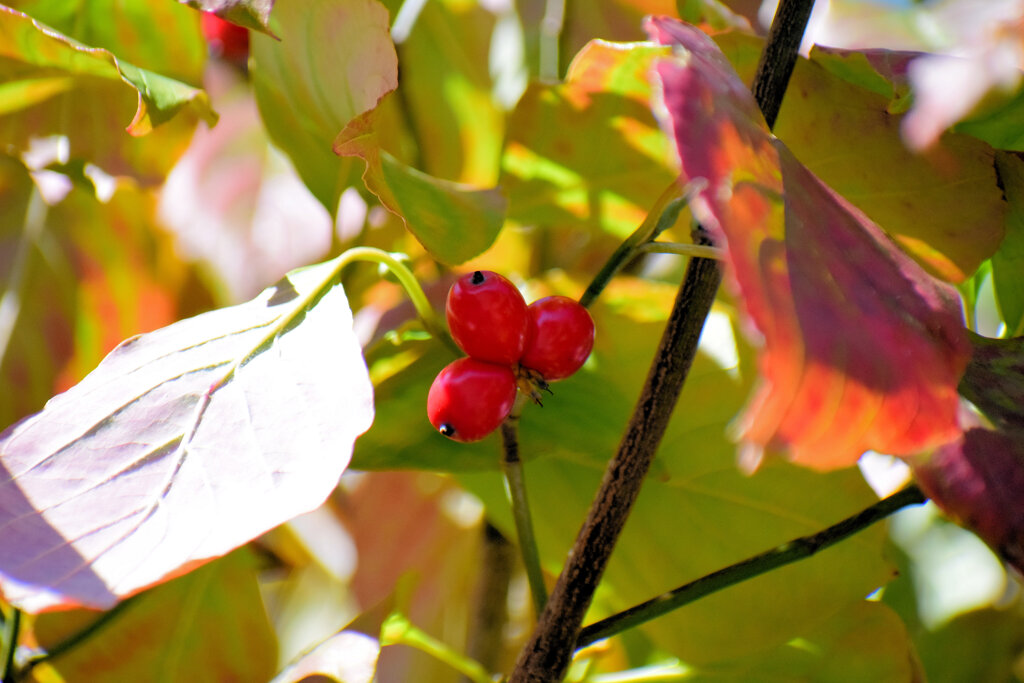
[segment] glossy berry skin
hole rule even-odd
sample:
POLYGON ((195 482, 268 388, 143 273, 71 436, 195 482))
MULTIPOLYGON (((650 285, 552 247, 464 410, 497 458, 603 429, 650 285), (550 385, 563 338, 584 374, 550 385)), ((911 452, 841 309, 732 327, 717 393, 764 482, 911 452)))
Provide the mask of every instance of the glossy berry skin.
POLYGON ((448 365, 438 374, 430 388, 427 399, 427 411, 430 422, 442 434, 458 442, 470 442, 482 439, 499 427, 511 410, 516 396, 516 380, 511 368, 470 358, 461 358, 448 365))
POLYGON ((454 340, 467 355, 478 360, 505 365, 512 365, 518 361, 524 349, 528 324, 527 306, 522 296, 513 284, 502 276, 490 271, 475 271, 459 278, 449 291, 446 304, 446 315, 449 328, 454 340))
POLYGON ((548 382, 566 378, 575 373, 588 358, 593 346, 595 331, 593 320, 586 309, 575 300, 564 296, 551 296, 537 300, 528 307, 529 319, 527 342, 519 363, 525 367, 536 371, 548 382))

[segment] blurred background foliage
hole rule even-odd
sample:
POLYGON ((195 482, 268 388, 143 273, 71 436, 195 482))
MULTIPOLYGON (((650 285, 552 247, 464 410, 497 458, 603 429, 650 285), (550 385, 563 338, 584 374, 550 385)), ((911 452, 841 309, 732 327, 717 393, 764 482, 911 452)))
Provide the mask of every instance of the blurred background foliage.
MULTIPOLYGON (((704 24, 746 79, 753 73, 770 9, 750 0, 601 0, 587 3, 532 0, 282 0, 270 15, 270 35, 251 33, 249 59, 233 60, 203 39, 198 11, 170 0, 36 0, 0 9, 0 384, 0 425, 10 425, 86 375, 121 339, 218 306, 245 301, 292 269, 364 244, 404 254, 439 310, 454 274, 478 267, 502 271, 532 299, 552 293, 576 296, 679 172, 670 147, 652 115, 649 64, 663 49, 643 43, 642 16, 666 13, 704 24)), ((427 386, 451 356, 424 336, 398 284, 361 265, 344 276, 376 392, 376 424, 357 444, 352 467, 325 506, 192 573, 133 598, 109 615, 74 611, 30 619, 19 658, 45 647, 58 653, 28 674, 37 681, 165 680, 263 681, 347 625, 376 639, 384 618, 395 609, 453 651, 464 651, 475 632, 485 564, 515 532, 500 476, 497 437, 464 446, 432 432, 423 412, 427 386)), ((569 677, 578 681, 1024 681, 1024 631, 1019 586, 983 544, 926 508, 909 510, 812 559, 730 589, 581 653, 569 677)), ((818 50, 800 61, 776 131, 808 165, 878 222, 933 273, 962 287, 976 328, 993 336, 1020 330, 1024 320, 1018 156, 1000 151, 1010 206, 996 180, 995 149, 1020 151, 1019 86, 992 92, 924 157, 908 150, 900 138, 909 98, 907 80, 844 54, 818 50), (959 174, 955 191, 947 190, 950 167, 959 174)), ((819 475, 775 460, 751 477, 738 472, 728 430, 756 378, 756 365, 726 292, 708 321, 698 361, 590 616, 595 619, 852 514, 900 484, 907 474, 882 456, 866 458, 864 468, 819 475)), ((599 334, 591 361, 523 417, 521 437, 544 570, 556 576, 632 407, 686 262, 663 254, 632 262, 592 308, 599 334)), ((968 49, 978 36, 973 23, 996 21, 976 2, 875 3, 822 1, 811 29, 816 41, 847 48, 968 49)), ((386 645, 376 661, 378 681, 454 682, 460 675, 439 659, 404 645, 386 645)), ((506 671, 532 620, 521 570, 512 565, 499 646, 489 666, 506 671)), ((687 242, 690 218, 684 214, 668 237, 687 242)))

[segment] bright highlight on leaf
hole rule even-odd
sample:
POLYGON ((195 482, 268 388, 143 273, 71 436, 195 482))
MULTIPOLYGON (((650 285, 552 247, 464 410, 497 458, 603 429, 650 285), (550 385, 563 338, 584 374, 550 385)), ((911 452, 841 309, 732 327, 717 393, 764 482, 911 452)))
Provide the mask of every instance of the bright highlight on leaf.
POLYGON ((108 608, 118 600, 225 553, 286 520, 317 507, 332 490, 350 458, 355 438, 369 427, 373 417, 372 389, 343 289, 334 283, 343 261, 337 260, 295 271, 250 302, 201 315, 125 341, 79 384, 49 401, 44 410, 0 434, 0 584, 6 600, 30 612, 75 605, 108 608))
POLYGON ((647 22, 652 37, 675 48, 675 58, 658 61, 656 70, 662 85, 668 127, 676 139, 685 181, 703 177, 708 184, 692 204, 696 216, 726 250, 729 275, 743 301, 749 323, 764 346, 759 357, 761 380, 739 424, 748 464, 757 464, 764 449, 785 449, 794 461, 822 469, 850 466, 868 449, 906 456, 951 440, 959 434, 956 387, 970 354, 958 301, 953 291, 933 280, 867 218, 816 178, 768 131, 752 97, 713 42, 698 30, 671 19, 657 18, 647 22))
POLYGON ((126 130, 132 135, 139 136, 150 132, 153 127, 169 120, 185 107, 190 107, 210 125, 216 123, 217 117, 210 107, 206 94, 202 91, 157 73, 142 69, 120 60, 107 50, 86 46, 43 25, 26 15, 6 7, 0 7, 0 54, 7 66, 2 70, 11 80, 3 86, 8 95, 0 106, 0 114, 28 107, 71 88, 79 80, 97 78, 128 86, 137 93, 137 110, 126 130), (25 79, 26 70, 37 75, 33 78, 25 79))

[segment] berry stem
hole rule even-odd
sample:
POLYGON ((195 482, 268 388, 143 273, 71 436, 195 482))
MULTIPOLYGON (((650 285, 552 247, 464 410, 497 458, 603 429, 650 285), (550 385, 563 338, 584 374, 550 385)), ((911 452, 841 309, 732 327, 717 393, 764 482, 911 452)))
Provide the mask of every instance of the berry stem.
POLYGON ((372 247, 355 247, 346 251, 337 258, 335 273, 339 273, 345 266, 358 261, 365 261, 377 263, 386 267, 398 280, 407 294, 427 332, 450 349, 457 355, 462 355, 431 305, 415 275, 399 260, 391 253, 372 247))
POLYGON ((518 432, 519 417, 527 396, 521 391, 509 416, 501 425, 501 432, 503 449, 502 468, 516 527, 520 550, 528 581, 536 615, 539 616, 545 607, 548 598, 529 506, 523 465, 519 455, 518 432))
POLYGON ((645 253, 662 253, 704 258, 716 260, 722 260, 722 250, 716 247, 710 246, 687 243, 680 243, 656 241, 643 244, 638 251, 645 253))
POLYGON ((792 540, 777 547, 716 571, 593 624, 582 629, 576 644, 577 649, 647 622, 713 593, 793 562, 810 557, 866 528, 905 507, 925 502, 925 497, 916 486, 910 486, 819 532, 792 540))

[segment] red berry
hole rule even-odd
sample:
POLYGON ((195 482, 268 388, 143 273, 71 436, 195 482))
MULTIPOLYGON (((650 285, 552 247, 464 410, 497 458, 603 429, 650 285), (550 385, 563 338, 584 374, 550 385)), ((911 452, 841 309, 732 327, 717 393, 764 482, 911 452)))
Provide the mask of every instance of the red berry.
POLYGON ((511 368, 468 358, 461 358, 446 366, 436 377, 429 390, 427 401, 428 418, 433 426, 442 434, 456 441, 467 442, 480 440, 498 428, 511 411, 516 395, 516 380, 511 368))
POLYGON ((595 332, 594 323, 587 310, 575 300, 562 296, 551 296, 537 300, 528 307, 530 321, 526 346, 520 361, 522 366, 539 372, 545 381, 555 381, 571 376, 580 368, 589 356, 593 346, 595 332))
POLYGON ((204 37, 214 55, 231 62, 243 64, 247 61, 249 49, 249 31, 245 28, 227 21, 210 12, 201 12, 201 29, 204 37))
POLYGON ((459 278, 449 291, 446 306, 446 317, 451 334, 458 346, 469 356, 478 360, 505 365, 511 365, 518 361, 523 351, 526 339, 528 323, 527 306, 522 296, 513 284, 502 276, 490 271, 475 271, 459 278))

